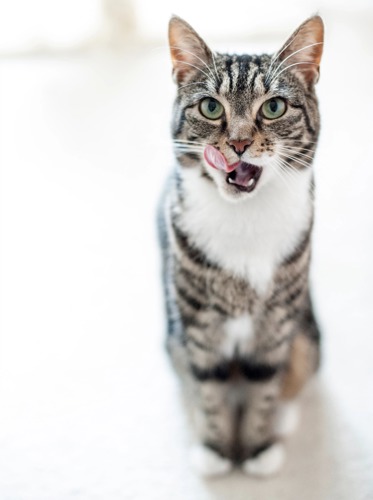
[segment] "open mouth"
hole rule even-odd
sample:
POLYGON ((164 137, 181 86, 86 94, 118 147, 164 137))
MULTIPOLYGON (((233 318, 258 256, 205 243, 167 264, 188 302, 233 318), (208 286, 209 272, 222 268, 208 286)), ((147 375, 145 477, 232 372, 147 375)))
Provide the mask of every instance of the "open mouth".
POLYGON ((262 168, 255 165, 244 162, 239 162, 235 168, 235 169, 228 173, 226 177, 226 182, 231 185, 232 185, 240 191, 247 192, 247 193, 252 192, 255 188, 258 182, 262 172, 262 168))
POLYGON ((227 173, 226 178, 226 182, 230 185, 234 186, 237 190, 248 193, 253 191, 257 185, 263 169, 260 167, 243 161, 239 161, 233 164, 229 165, 224 155, 216 148, 213 146, 209 145, 205 147, 204 156, 207 163, 212 167, 227 173))

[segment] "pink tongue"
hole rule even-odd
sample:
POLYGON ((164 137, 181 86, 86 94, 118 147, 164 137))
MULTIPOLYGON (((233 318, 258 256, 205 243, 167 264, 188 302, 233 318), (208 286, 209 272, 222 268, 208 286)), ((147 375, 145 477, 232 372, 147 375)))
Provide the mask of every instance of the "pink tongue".
POLYGON ((210 145, 207 145, 204 151, 204 157, 208 164, 214 168, 215 168, 219 170, 227 171, 228 167, 228 165, 224 156, 219 150, 214 147, 210 145))
POLYGON ((231 165, 228 164, 223 154, 217 149, 211 145, 207 145, 204 151, 204 157, 207 163, 214 168, 220 170, 224 171, 228 173, 234 171, 237 166, 240 162, 237 162, 231 165))

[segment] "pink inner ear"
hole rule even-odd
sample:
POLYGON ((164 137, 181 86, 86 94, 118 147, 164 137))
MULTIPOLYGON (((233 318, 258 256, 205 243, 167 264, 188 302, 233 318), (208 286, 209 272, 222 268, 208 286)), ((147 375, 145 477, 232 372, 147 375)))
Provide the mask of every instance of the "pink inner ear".
POLYGON ((236 162, 231 165, 228 164, 224 155, 217 149, 213 146, 207 145, 204 151, 204 157, 207 163, 214 168, 220 170, 224 171, 228 173, 234 171, 237 166, 240 162, 236 162))

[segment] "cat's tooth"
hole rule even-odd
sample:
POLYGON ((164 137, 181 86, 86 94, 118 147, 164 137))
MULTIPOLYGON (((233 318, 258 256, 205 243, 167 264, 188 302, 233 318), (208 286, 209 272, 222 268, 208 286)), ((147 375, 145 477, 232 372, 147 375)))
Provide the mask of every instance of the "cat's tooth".
POLYGON ((248 187, 251 187, 255 182, 256 181, 252 178, 249 182, 248 185, 248 187))
POLYGON ((233 181, 229 176, 228 179, 228 183, 231 183, 232 185, 233 181))

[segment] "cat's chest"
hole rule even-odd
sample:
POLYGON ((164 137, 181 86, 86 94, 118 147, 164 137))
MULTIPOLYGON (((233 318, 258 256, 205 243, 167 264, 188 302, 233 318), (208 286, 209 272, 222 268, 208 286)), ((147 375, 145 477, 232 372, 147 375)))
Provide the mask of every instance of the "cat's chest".
POLYGON ((309 226, 312 209, 308 194, 309 178, 300 176, 299 192, 287 193, 281 186, 277 191, 276 186, 258 193, 255 197, 244 203, 232 204, 222 199, 213 186, 192 182, 186 183, 187 195, 182 217, 183 226, 196 245, 213 261, 234 276, 245 279, 259 293, 265 292, 276 268, 284 258, 293 252, 300 238, 301 233, 309 226))

